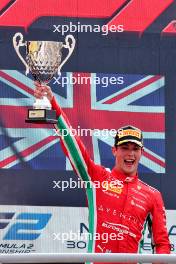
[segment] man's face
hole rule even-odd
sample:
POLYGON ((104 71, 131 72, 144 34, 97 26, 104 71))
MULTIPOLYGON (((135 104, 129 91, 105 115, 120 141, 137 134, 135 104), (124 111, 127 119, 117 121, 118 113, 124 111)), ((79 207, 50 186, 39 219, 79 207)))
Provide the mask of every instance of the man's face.
POLYGON ((128 176, 135 176, 137 172, 139 160, 140 160, 143 150, 141 147, 134 143, 130 142, 128 142, 116 147, 113 147, 112 149, 113 155, 114 155, 116 159, 115 164, 115 168, 119 171, 123 173, 128 176))

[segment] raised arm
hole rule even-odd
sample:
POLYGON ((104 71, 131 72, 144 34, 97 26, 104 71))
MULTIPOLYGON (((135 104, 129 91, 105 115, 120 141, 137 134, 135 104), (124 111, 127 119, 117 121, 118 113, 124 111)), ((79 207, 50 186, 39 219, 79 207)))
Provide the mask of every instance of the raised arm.
MULTIPOLYGON (((72 128, 68 119, 64 112, 61 108, 53 95, 53 94, 49 86, 42 86, 38 83, 37 82, 35 83, 36 87, 34 94, 36 98, 42 98, 45 94, 51 103, 53 109, 56 110, 58 121, 55 127, 59 133, 57 134, 60 134, 61 144, 62 147, 64 152, 69 159, 71 163, 73 168, 81 179, 85 181, 96 180, 96 176, 101 169, 101 171, 104 169, 100 166, 95 164, 93 160, 90 157, 86 150, 85 146, 77 135, 73 135, 76 133, 72 133, 72 128)), ((102 176, 102 172, 101 173, 102 176)))

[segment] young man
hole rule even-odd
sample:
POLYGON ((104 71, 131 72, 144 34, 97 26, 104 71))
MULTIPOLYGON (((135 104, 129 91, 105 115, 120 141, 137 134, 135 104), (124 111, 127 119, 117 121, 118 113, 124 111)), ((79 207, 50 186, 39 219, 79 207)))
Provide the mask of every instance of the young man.
POLYGON ((90 158, 81 140, 76 136, 72 136, 70 123, 62 110, 56 101, 49 87, 43 87, 36 83, 36 88, 34 94, 36 98, 41 98, 45 93, 51 103, 53 109, 57 110, 58 122, 56 127, 60 132, 61 135, 63 130, 67 130, 68 136, 61 136, 61 142, 64 151, 70 160, 73 167, 79 177, 81 177, 84 182, 91 181, 93 184, 86 188, 89 206, 89 231, 92 235, 97 234, 97 239, 90 239, 88 247, 89 252, 135 253, 140 252, 142 244, 146 221, 148 221, 150 229, 152 233, 152 242, 153 248, 156 253, 170 253, 170 248, 166 225, 165 211, 161 195, 159 191, 139 180, 137 171, 139 162, 143 151, 143 140, 142 133, 139 129, 132 126, 126 126, 118 129, 115 139, 115 143, 112 150, 115 160, 115 165, 111 172, 102 166, 95 164, 90 158), (99 182, 99 188, 95 188, 96 182, 99 182))

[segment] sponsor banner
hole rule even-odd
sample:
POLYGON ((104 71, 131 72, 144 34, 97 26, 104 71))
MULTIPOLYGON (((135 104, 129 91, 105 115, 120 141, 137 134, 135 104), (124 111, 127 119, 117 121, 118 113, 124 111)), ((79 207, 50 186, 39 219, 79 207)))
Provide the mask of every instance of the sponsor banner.
MULTIPOLYGON (((57 253, 68 252, 72 252, 73 249, 75 253, 81 251, 78 247, 76 248, 72 246, 72 242, 70 242, 71 246, 67 241, 73 241, 76 245, 76 236, 73 234, 79 234, 80 230, 80 220, 85 224, 87 217, 88 208, 61 207, 53 207, 21 206, 7 206, 1 205, 0 216, 0 253, 49 253, 53 252, 57 253)), ((77 244, 84 248, 86 253, 86 241, 82 246, 82 242, 77 244)))
MULTIPOLYGON (((79 207, 55 207, 23 206, 7 206, 1 205, 0 216, 0 253, 5 253, 9 254, 16 253, 53 253, 72 252, 74 253, 87 251, 87 244, 89 231, 88 228, 88 209, 79 207)), ((171 246, 171 252, 176 253, 176 210, 167 210, 167 225, 171 246)), ((142 253, 152 253, 150 236, 147 230, 144 236, 144 243, 142 253)))
MULTIPOLYGON (((103 26, 108 28, 110 32, 115 34, 117 25, 123 27, 125 32, 132 32, 141 36, 145 31, 157 33, 162 31, 169 24, 175 19, 174 12, 171 12, 175 6, 174 0, 170 0, 160 1, 156 0, 140 1, 135 1, 115 0, 117 1, 102 0, 101 3, 98 1, 88 0, 90 1, 73 0, 67 3, 63 0, 58 1, 56 0, 46 0, 44 5, 42 0, 37 0, 37 6, 36 4, 36 0, 31 0, 30 2, 21 0, 16 1, 10 0, 1 0, 0 5, 0 27, 18 27, 27 29, 31 28, 38 29, 47 29, 60 33, 60 26, 63 24, 65 32, 72 33, 80 33, 81 23, 82 18, 90 20, 101 19, 107 20, 107 24, 103 26), (74 17, 78 20, 69 30, 65 20, 67 19, 75 21, 74 17), (54 25, 57 31, 55 31, 50 27, 51 21, 58 22, 60 24, 54 25), (65 21, 59 21, 63 17, 65 21), (24 12, 26 16, 21 16, 24 12), (130 18, 133 14, 133 19, 130 18), (154 23, 155 27, 152 27, 154 23)), ((173 27, 170 26, 164 33, 175 33, 173 24, 173 27)), ((88 26, 84 25, 85 29, 85 32, 93 32, 89 28, 89 23, 88 26)))

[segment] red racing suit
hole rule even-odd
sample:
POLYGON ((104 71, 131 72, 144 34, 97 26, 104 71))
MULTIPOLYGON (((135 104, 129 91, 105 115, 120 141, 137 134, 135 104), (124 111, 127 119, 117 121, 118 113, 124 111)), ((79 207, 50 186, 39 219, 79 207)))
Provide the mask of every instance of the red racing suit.
POLYGON ((112 171, 94 163, 90 158, 80 138, 71 134, 72 129, 66 116, 63 111, 59 106, 54 97, 51 103, 54 110, 56 110, 58 118, 57 128, 60 132, 61 136, 63 130, 68 131, 61 138, 61 143, 65 153, 70 160, 73 167, 79 177, 81 177, 84 182, 92 182, 92 185, 86 185, 86 191, 88 199, 89 213, 89 232, 97 236, 89 240, 88 251, 102 253, 102 252, 125 253, 136 253, 140 252, 143 240, 143 236, 147 219, 152 233, 152 243, 156 253, 170 253, 170 245, 167 233, 165 211, 163 201, 160 192, 140 180, 137 175, 134 177, 127 177, 114 168, 112 171))

